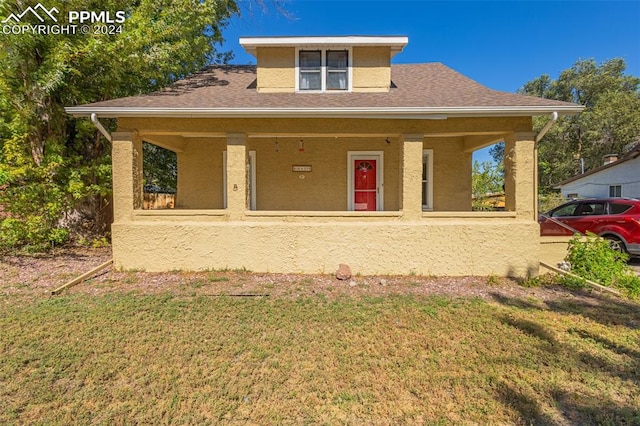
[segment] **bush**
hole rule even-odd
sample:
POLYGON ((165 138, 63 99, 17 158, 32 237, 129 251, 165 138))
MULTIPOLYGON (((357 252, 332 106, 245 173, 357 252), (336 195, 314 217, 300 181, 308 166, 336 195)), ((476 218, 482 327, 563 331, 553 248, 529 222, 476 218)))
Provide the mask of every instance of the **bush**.
POLYGON ((559 193, 553 193, 543 194, 539 194, 538 201, 538 209, 540 213, 545 213, 554 208, 568 201, 559 193))
POLYGON ((627 263, 628 256, 612 249, 608 241, 588 232, 586 237, 576 236, 569 241, 568 253, 565 259, 571 264, 571 273, 580 276, 581 281, 569 276, 563 276, 560 281, 565 285, 572 287, 586 285, 586 280, 592 280, 605 286, 617 288, 628 296, 634 298, 640 297, 640 278, 635 275, 627 263))

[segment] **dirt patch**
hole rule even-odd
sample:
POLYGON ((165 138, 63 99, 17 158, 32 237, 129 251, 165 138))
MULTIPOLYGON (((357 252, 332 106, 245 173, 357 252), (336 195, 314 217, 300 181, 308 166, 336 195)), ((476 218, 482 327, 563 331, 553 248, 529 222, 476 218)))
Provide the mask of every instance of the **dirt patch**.
MULTIPOLYGON (((529 299, 544 301, 562 299, 589 299, 593 303, 593 294, 588 291, 577 292, 557 287, 524 287, 515 279, 475 276, 453 277, 397 276, 355 276, 349 280, 341 281, 330 275, 254 273, 241 271, 168 272, 163 273, 123 272, 108 268, 86 281, 63 292, 99 295, 117 292, 133 292, 143 294, 168 293, 187 296, 274 297, 322 297, 326 298, 403 295, 437 295, 454 297, 529 299)), ((60 251, 44 256, 12 256, 0 258, 0 294, 7 296, 12 295, 31 299, 50 296, 52 291, 65 283, 110 259, 112 254, 109 248, 95 249, 82 248, 60 251)))

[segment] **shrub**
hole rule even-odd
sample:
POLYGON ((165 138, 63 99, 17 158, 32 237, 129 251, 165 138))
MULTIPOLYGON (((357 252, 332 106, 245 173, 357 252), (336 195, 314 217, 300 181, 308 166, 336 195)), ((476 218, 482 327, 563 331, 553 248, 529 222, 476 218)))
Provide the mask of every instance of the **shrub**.
POLYGON ((569 241, 568 253, 565 259, 571 264, 571 272, 583 280, 578 280, 569 276, 562 276, 561 283, 572 287, 585 285, 587 279, 598 282, 603 285, 617 288, 630 297, 637 298, 640 294, 640 278, 635 275, 627 263, 628 256, 611 248, 608 241, 588 232, 586 237, 576 236, 569 241))

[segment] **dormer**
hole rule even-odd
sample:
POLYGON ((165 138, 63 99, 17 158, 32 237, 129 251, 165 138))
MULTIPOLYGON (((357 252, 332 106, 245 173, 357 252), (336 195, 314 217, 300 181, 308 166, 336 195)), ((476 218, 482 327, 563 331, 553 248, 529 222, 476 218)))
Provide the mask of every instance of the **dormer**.
POLYGON ((404 36, 352 36, 324 37, 313 36, 309 37, 240 37, 240 43, 246 51, 257 59, 257 91, 263 93, 291 92, 304 93, 385 92, 389 92, 391 84, 390 60, 405 47, 409 39, 404 36))

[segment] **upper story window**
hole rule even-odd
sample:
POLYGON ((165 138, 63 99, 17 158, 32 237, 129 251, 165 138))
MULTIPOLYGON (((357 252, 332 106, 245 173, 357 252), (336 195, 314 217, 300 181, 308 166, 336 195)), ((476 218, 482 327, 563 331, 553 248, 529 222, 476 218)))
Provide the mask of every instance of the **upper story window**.
POLYGON ((297 89, 300 91, 346 91, 350 90, 350 71, 349 50, 298 50, 298 85, 297 89))
POLYGON ((321 51, 299 51, 299 79, 300 77, 299 86, 300 90, 322 90, 322 68, 321 51))

